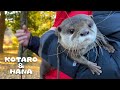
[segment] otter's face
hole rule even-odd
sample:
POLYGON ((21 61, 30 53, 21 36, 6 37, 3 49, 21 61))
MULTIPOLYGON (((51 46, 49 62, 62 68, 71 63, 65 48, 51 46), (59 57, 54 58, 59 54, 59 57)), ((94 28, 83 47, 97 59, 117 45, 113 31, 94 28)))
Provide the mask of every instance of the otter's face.
POLYGON ((97 28, 94 22, 91 18, 92 17, 90 17, 86 15, 76 15, 76 16, 69 18, 63 21, 61 25, 58 27, 56 32, 58 36, 59 42, 64 48, 69 49, 78 49, 85 48, 89 45, 93 43, 94 43, 94 42, 96 39, 97 32, 97 28))

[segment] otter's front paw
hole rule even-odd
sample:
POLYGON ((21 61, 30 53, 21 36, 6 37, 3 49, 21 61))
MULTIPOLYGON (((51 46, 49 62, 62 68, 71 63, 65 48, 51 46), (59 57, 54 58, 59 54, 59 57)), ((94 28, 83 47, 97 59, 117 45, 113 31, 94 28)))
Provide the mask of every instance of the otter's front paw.
POLYGON ((112 45, 109 49, 109 53, 114 53, 115 51, 114 47, 112 45))
POLYGON ((102 72, 101 67, 99 66, 96 65, 98 64, 91 62, 89 62, 88 66, 92 73, 93 74, 97 73, 95 74, 100 75, 102 72))
POLYGON ((108 46, 104 48, 110 53, 114 53, 115 51, 114 47, 113 46, 108 44, 108 46))

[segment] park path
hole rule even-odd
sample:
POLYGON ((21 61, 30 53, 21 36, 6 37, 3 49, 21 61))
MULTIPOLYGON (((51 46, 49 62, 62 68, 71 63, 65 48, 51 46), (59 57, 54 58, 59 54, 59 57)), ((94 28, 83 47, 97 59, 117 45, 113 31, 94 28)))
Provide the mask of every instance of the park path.
MULTIPOLYGON (((3 58, 8 57, 17 57, 18 48, 17 47, 13 47, 8 45, 9 46, 4 47, 4 53, 0 54, 0 79, 21 79, 21 76, 20 75, 10 74, 10 69, 17 69, 18 67, 18 63, 16 62, 5 62, 5 59, 3 58)), ((40 78, 39 75, 40 68, 39 68, 41 60, 41 58, 34 54, 32 55, 35 57, 37 57, 38 61, 36 62, 28 63, 24 65, 25 67, 25 69, 31 69, 33 73, 34 74, 28 75, 29 74, 24 74, 22 75, 22 79, 39 79, 40 78)))

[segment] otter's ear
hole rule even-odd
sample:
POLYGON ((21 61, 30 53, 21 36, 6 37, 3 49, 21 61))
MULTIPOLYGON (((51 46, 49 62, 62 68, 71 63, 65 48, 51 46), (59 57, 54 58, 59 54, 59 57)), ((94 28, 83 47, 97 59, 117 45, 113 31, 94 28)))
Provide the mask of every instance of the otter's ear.
POLYGON ((58 36, 60 35, 58 34, 62 31, 61 27, 57 27, 55 31, 55 35, 58 36))
POLYGON ((58 27, 58 32, 61 32, 62 31, 61 27, 58 27))
POLYGON ((93 20, 93 15, 91 15, 90 16, 93 20))

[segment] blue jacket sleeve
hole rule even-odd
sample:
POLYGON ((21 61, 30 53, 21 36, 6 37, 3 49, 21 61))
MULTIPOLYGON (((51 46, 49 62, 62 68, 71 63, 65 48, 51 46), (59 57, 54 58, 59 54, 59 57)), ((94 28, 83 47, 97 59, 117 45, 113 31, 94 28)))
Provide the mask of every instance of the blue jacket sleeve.
POLYGON ((32 51, 38 55, 38 52, 40 44, 40 38, 36 36, 32 36, 31 34, 30 38, 27 48, 32 51))

